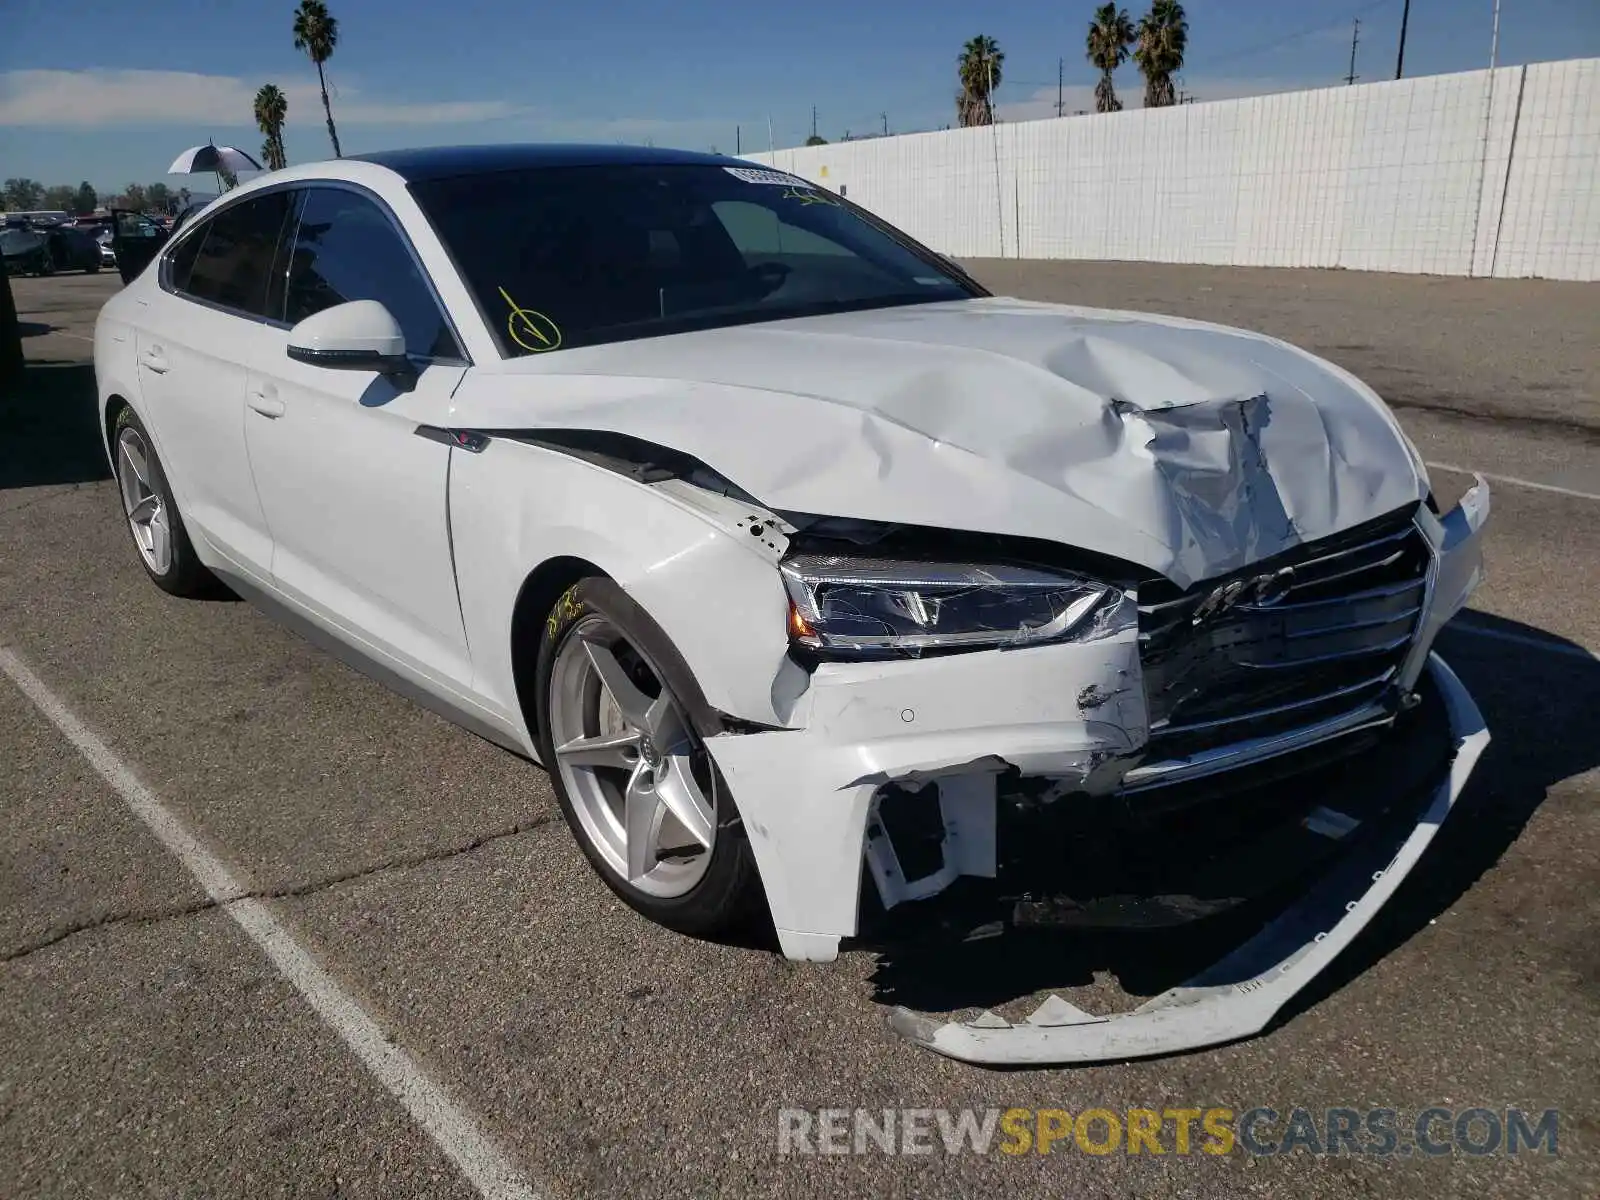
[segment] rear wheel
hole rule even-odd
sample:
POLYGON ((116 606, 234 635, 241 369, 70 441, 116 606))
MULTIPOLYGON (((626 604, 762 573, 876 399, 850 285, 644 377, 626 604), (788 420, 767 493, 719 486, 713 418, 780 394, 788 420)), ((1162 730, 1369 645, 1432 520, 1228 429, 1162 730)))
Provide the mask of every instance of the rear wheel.
POLYGON ((690 720, 682 692, 696 685, 645 647, 666 645, 658 628, 611 580, 592 576, 566 592, 547 619, 539 653, 540 748, 566 819, 591 863, 612 890, 637 911, 666 926, 691 934, 717 933, 744 924, 757 909, 759 882, 749 844, 726 784, 690 720))
POLYGON ((134 543, 144 569, 157 586, 176 596, 202 595, 215 581, 196 555, 145 427, 130 407, 118 413, 112 436, 113 457, 118 489, 134 543))

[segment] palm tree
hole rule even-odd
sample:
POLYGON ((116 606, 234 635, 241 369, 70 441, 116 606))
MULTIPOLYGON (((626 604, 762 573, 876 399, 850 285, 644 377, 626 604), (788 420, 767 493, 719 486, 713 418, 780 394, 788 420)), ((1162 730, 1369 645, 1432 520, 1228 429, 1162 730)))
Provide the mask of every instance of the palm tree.
POLYGON ((286 97, 275 85, 267 84, 258 89, 254 102, 254 114, 258 127, 265 137, 262 150, 267 170, 283 169, 287 164, 283 140, 283 126, 286 118, 287 104, 286 97))
POLYGON ((1119 9, 1115 3, 1105 3, 1096 10, 1088 31, 1086 46, 1088 59, 1102 73, 1095 90, 1097 113, 1107 113, 1121 111, 1123 107, 1114 90, 1112 73, 1129 58, 1129 47, 1135 40, 1135 30, 1126 9, 1119 9))
POLYGON ((327 127, 335 156, 342 157, 339 141, 331 111, 323 65, 331 56, 338 42, 338 21, 331 16, 322 0, 302 0, 294 14, 293 35, 294 48, 305 52, 317 68, 327 127))
POLYGON ((1132 55, 1146 79, 1145 108, 1169 106, 1175 103, 1173 76, 1182 69, 1186 47, 1187 25, 1184 9, 1178 0, 1153 0, 1151 11, 1141 19, 1137 31, 1137 45, 1132 55))
POLYGON ((994 119, 992 95, 1001 82, 1004 55, 993 38, 980 35, 968 40, 958 61, 958 68, 961 90, 957 97, 958 122, 962 127, 992 124, 994 119))

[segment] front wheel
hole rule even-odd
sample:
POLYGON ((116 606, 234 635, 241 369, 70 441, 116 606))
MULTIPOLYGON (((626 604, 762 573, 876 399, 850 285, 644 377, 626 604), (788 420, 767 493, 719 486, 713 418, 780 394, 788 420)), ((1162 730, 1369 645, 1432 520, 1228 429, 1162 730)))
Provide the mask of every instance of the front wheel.
POLYGON ((546 621, 538 658, 540 749, 566 819, 595 870, 628 905, 656 922, 692 935, 723 932, 747 923, 760 899, 759 881, 747 838, 726 785, 690 720, 682 692, 695 687, 680 664, 664 665, 665 636, 613 581, 591 576, 563 594, 546 621))

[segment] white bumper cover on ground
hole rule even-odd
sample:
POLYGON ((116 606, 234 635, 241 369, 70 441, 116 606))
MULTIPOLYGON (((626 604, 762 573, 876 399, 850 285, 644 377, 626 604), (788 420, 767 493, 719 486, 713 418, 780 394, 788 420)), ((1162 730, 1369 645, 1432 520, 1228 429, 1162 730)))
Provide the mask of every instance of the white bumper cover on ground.
POLYGON ((1250 940, 1186 984, 1170 989, 1129 1013, 1096 1017, 1053 995, 1026 1021, 1014 1025, 988 1012, 973 1022, 940 1023, 902 1008, 891 1014, 890 1024, 900 1035, 950 1057, 981 1064, 1063 1064, 1154 1056, 1226 1042, 1257 1033, 1355 938, 1389 899, 1420 858, 1455 803, 1490 737, 1480 713, 1457 677, 1436 654, 1428 662, 1449 715, 1455 755, 1449 773, 1391 859, 1372 868, 1365 857, 1348 860, 1250 940))

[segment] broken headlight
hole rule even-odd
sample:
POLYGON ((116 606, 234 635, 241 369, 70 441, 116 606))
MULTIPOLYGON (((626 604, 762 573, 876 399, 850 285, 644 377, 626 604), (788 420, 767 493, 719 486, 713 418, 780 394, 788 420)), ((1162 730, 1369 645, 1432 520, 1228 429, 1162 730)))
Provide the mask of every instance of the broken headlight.
POLYGON ((825 655, 855 657, 921 653, 929 651, 1025 646, 1068 638, 1081 627, 1114 589, 1103 583, 1070 573, 1011 566, 924 562, 803 554, 789 558, 780 567, 791 603, 790 633, 794 643, 825 655))

